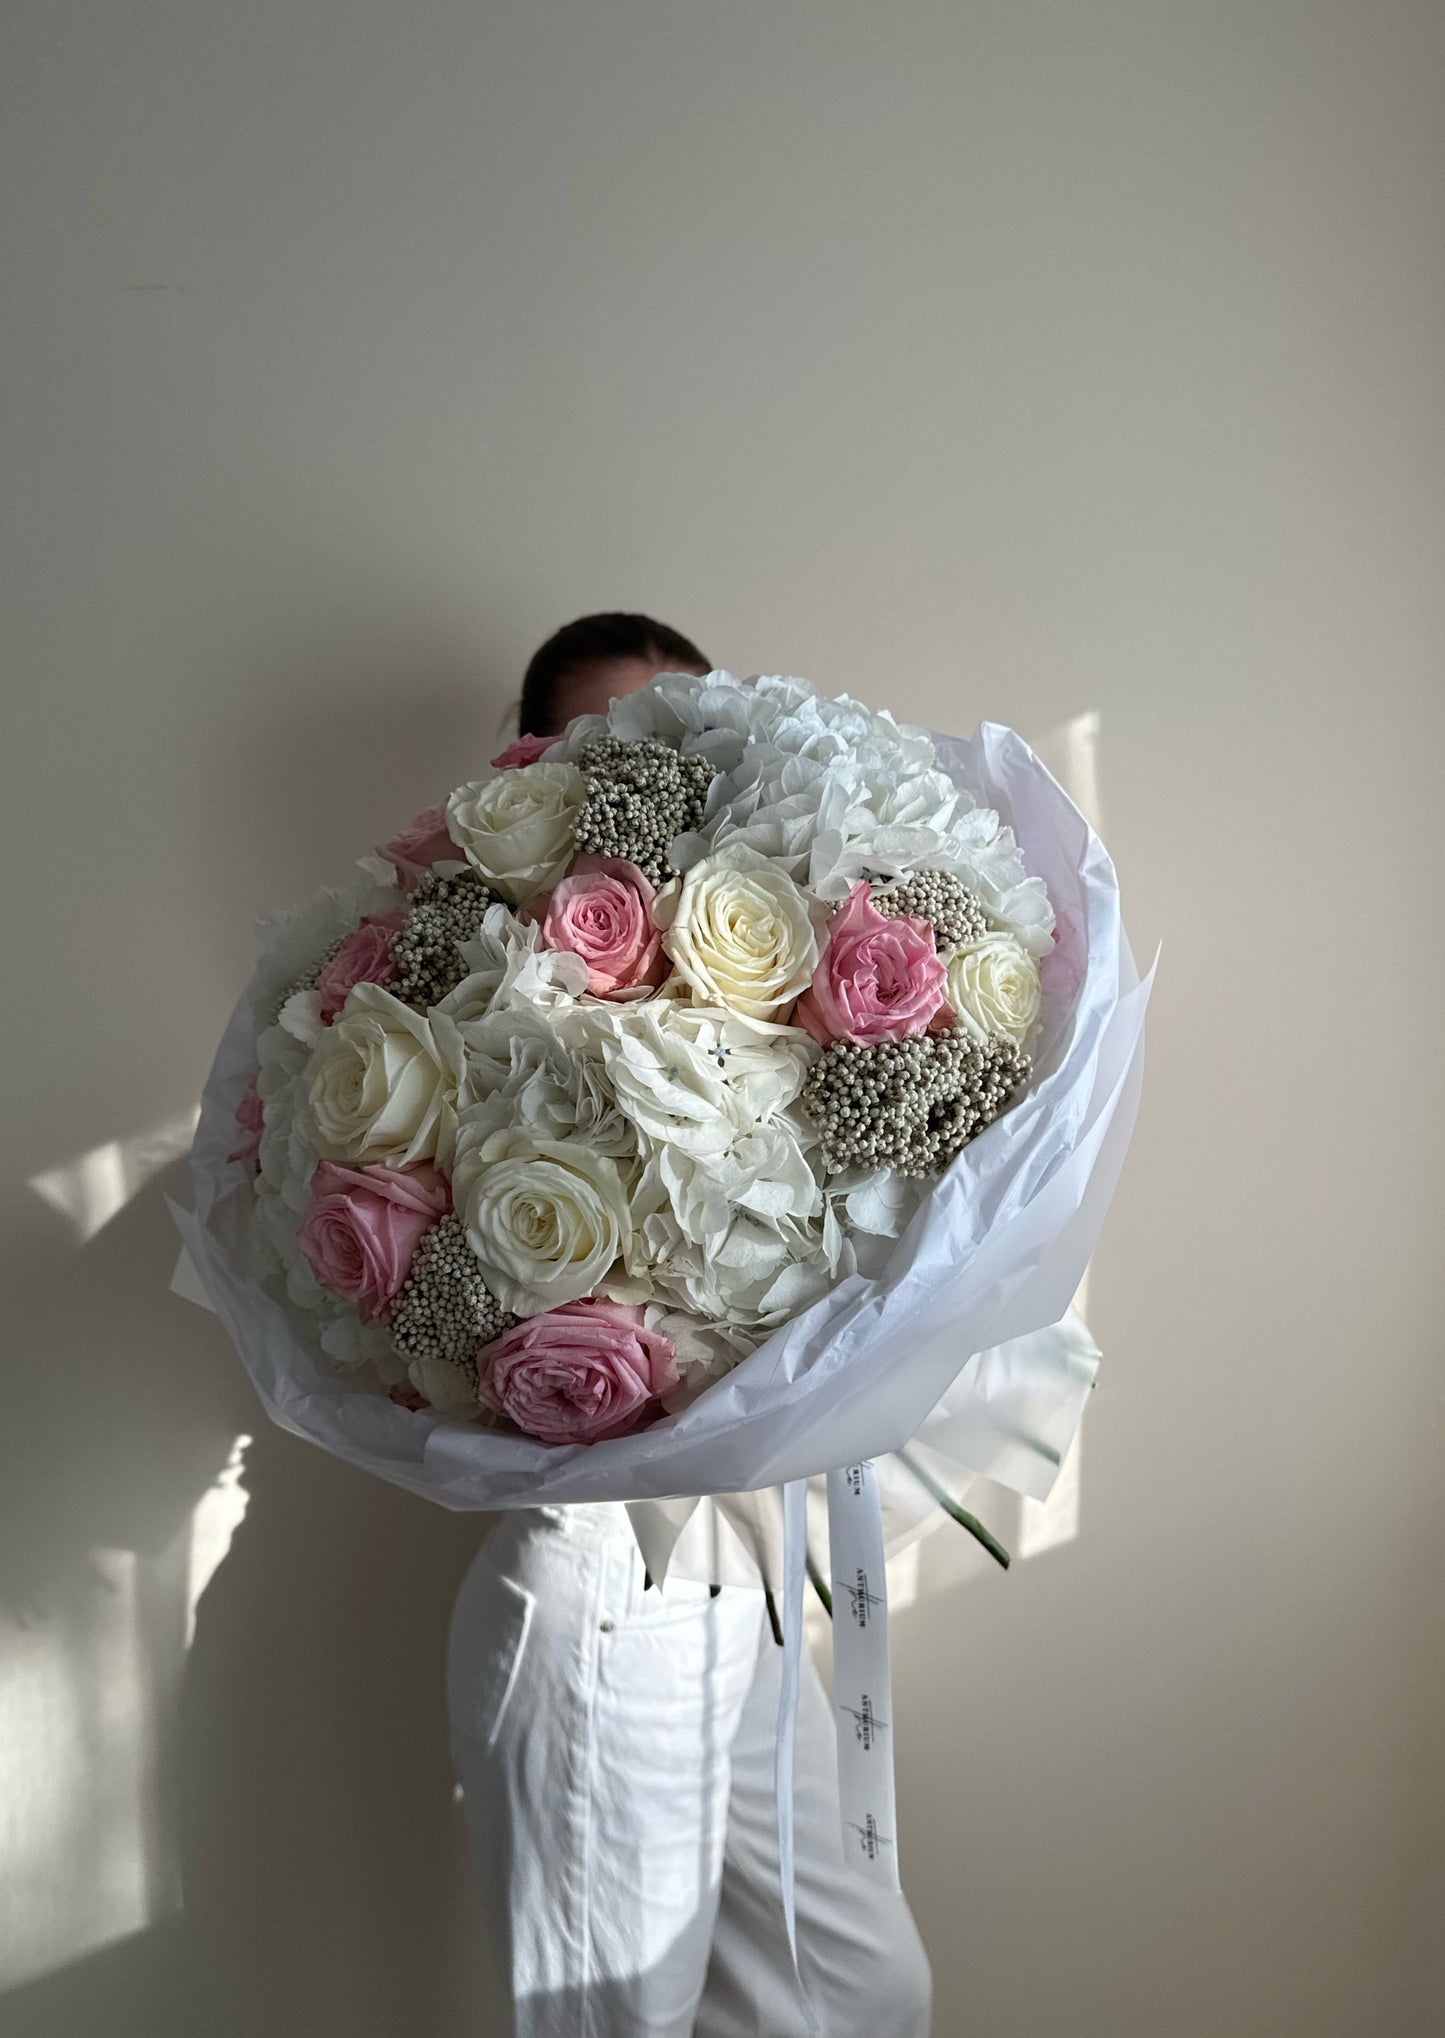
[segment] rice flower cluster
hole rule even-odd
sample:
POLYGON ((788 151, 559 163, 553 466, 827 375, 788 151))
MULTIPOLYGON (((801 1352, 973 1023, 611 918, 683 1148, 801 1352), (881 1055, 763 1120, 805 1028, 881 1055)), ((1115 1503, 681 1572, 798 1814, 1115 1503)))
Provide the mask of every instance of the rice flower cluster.
POLYGON ((576 758, 589 790, 575 829, 577 851, 623 858, 642 870, 655 885, 671 870, 670 849, 674 839, 701 826, 711 773, 704 758, 686 755, 653 738, 627 741, 605 735, 589 742, 576 758))
POLYGON ((556 1447, 616 1437, 676 1410, 841 1280, 880 1273, 934 1179, 1029 1086, 1054 912, 1007 827, 941 770, 928 733, 795 678, 666 675, 546 744, 519 745, 386 843, 362 882, 279 923, 261 974, 256 1080, 242 1106, 235 1162, 253 1185, 255 1232, 285 1298, 315 1317, 321 1351, 430 1420, 494 1422, 556 1447))

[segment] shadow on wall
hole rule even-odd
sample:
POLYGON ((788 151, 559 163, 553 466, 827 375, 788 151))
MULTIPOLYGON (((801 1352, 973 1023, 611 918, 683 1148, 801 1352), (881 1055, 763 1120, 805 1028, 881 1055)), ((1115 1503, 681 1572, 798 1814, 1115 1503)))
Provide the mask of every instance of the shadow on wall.
MULTIPOLYGON (((3 1321, 25 1368, 21 1418, 0 1433, 0 1780, 9 1817, 0 1830, 0 1883, 8 1890, 0 1965, 0 2034, 201 2032, 282 2038, 342 2029, 362 2037, 475 2028, 478 1979, 445 1731, 444 1638, 451 1604, 484 1526, 389 1488, 271 1427, 219 1325, 167 1288, 178 1247, 163 1198, 187 1196, 181 1162, 158 1169, 165 1140, 126 1126, 83 1170, 54 1167, 5 1185, 3 1321), (230 1553, 194 1605, 232 1530, 230 1553), (65 1211, 66 1174, 85 1192, 65 1211)), ((460 656, 399 658, 394 646, 365 660, 324 659, 253 685, 232 726, 193 732, 190 872, 203 897, 182 903, 224 1007, 258 906, 346 876, 351 858, 485 760, 506 694, 481 687, 460 656)), ((75 1125, 56 1121, 48 1160, 76 1151, 75 1125)))

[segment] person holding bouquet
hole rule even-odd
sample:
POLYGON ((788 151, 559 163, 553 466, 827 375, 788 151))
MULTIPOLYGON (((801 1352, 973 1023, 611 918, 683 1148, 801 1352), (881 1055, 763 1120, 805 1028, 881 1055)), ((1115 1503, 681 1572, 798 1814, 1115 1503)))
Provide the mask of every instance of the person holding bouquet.
MULTIPOLYGON (((510 1989, 514 2038, 803 2038, 928 2038, 932 1987, 929 1965, 905 1899, 861 1881, 843 1858, 832 1709, 811 1661, 804 1655, 797 1741, 795 1876, 799 1978, 784 1933, 774 1775, 780 1657, 762 1591, 669 1578, 664 1591, 649 1586, 625 1506, 609 1503, 513 1510, 495 1521, 459 1595, 448 1651, 454 1763, 462 1786, 486 1929, 502 1984, 510 1989)), ((537 651, 524 676, 517 737, 497 762, 532 763, 570 720, 644 686, 660 671, 707 673, 711 664, 682 633, 640 614, 589 615, 562 628, 537 651)))

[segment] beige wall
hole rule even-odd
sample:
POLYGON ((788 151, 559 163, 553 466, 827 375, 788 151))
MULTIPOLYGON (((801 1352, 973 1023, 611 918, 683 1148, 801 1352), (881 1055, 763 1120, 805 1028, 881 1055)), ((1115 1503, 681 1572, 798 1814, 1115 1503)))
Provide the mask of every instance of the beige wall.
POLYGON ((0 2027, 6 2034, 430 2038, 482 2029, 446 1769, 438 1650, 447 1604, 478 1533, 266 1429, 216 1326, 165 1292, 173 1245, 160 1195, 215 1038, 248 964, 250 915, 321 882, 480 757, 526 653, 559 620, 598 604, 655 608, 737 670, 794 670, 958 730, 989 713, 1039 737, 1097 714, 1099 796, 1141 954, 1164 940, 1144 1120, 1095 1269, 1091 1309, 1108 1361, 1087 1431, 1077 1532, 1014 1570, 925 1591, 898 1623, 904 1865, 940 1980, 939 2038, 1400 2038, 1438 2028, 1440 1876, 1439 924, 1443 11, 1434 4, 741 0, 725 6, 534 0, 16 0, 0 24, 4 362, 5 1299, 9 1367, 0 1491, 0 2027), (249 1495, 249 1513, 201 1606, 181 1705, 188 1608, 249 1495))

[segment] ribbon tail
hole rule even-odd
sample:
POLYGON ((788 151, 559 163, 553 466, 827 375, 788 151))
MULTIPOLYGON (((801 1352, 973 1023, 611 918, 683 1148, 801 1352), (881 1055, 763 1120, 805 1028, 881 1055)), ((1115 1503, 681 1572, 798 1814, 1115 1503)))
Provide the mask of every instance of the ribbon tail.
POLYGON ((798 1971, 795 1875, 795 1744, 803 1639, 803 1606, 806 1560, 806 1481, 790 1482, 783 1487, 784 1544, 783 1583, 783 1654, 780 1669, 776 1761, 776 1795, 780 1875, 787 1936, 794 1967, 798 1971))
POLYGON ((897 1890, 899 1886, 886 1571, 881 1502, 875 1465, 869 1461, 830 1472, 827 1480, 829 1533, 833 1595, 834 1704, 838 1718, 838 1774, 845 1857, 868 1879, 897 1890))

